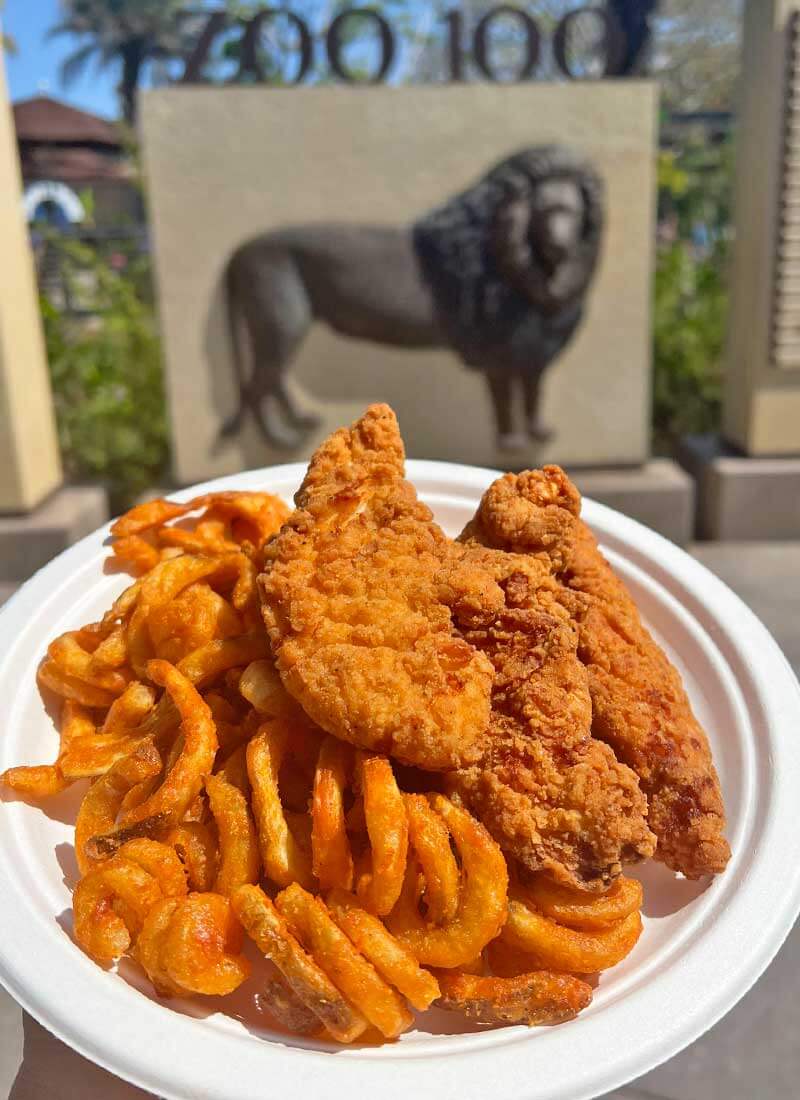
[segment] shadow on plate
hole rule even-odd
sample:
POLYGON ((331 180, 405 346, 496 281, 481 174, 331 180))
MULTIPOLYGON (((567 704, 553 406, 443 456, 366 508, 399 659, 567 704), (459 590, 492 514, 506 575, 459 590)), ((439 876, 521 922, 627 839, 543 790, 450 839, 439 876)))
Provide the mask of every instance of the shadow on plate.
POLYGON ((5 787, 0 787, 0 802, 8 803, 17 802, 23 802, 40 812, 52 820, 70 826, 74 826, 78 809, 88 786, 88 781, 81 780, 75 783, 60 794, 40 800, 25 797, 5 787))
POLYGON ((63 842, 56 846, 55 851, 57 861, 61 870, 64 884, 70 891, 74 890, 80 878, 80 875, 74 847, 71 843, 63 842))
POLYGON ((676 874, 663 865, 651 860, 644 864, 627 870, 627 874, 638 879, 642 884, 644 891, 643 915, 648 918, 659 918, 669 916, 681 910, 701 896, 714 880, 710 877, 697 880, 688 880, 676 874))

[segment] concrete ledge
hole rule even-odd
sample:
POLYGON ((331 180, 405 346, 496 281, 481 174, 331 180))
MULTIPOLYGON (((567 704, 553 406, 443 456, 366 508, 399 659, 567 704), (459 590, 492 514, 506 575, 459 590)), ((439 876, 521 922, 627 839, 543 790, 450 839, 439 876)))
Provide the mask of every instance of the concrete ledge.
POLYGON ((691 478, 674 462, 668 459, 653 459, 642 466, 629 469, 607 468, 569 470, 570 475, 581 493, 613 508, 650 527, 679 545, 685 545, 692 537, 694 510, 694 485, 691 478))
POLYGON ((699 539, 725 541, 800 539, 800 457, 774 458, 748 457, 740 455, 715 436, 690 436, 681 441, 678 457, 681 464, 695 479, 697 487, 696 533, 699 539))
POLYGON ((106 522, 109 518, 108 503, 105 491, 99 487, 69 486, 57 491, 32 512, 26 515, 0 516, 0 582, 23 581, 62 551, 106 522))
POLYGON ((0 607, 12 596, 19 586, 19 582, 0 581, 0 607))

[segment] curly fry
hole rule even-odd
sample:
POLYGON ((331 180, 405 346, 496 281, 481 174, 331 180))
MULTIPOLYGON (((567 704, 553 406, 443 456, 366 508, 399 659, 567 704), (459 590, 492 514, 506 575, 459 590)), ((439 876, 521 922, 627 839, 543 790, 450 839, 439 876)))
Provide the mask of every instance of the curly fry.
POLYGON ((394 910, 388 920, 389 928, 412 952, 420 962, 438 967, 455 968, 469 962, 497 935, 506 917, 508 876, 505 860, 498 846, 485 829, 465 810, 441 795, 432 795, 431 804, 450 830, 459 853, 464 877, 457 912, 452 921, 440 927, 427 925, 414 907, 405 905, 394 910))
POLYGON ((255 632, 235 637, 216 640, 208 642, 182 659, 177 666, 182 674, 200 689, 229 669, 243 665, 264 656, 268 648, 268 644, 263 632, 255 632))
POLYGON ((104 631, 108 631, 93 652, 90 659, 90 668, 95 671, 120 668, 127 663, 127 653, 126 632, 122 625, 114 627, 109 631, 106 624, 99 624, 104 631))
POLYGON ((150 528, 161 526, 169 520, 186 514, 193 509, 191 504, 181 504, 161 498, 143 502, 130 509, 111 524, 111 533, 115 540, 129 536, 136 535, 150 528))
POLYGON ((127 814, 121 821, 121 828, 133 826, 151 817, 164 816, 169 823, 177 824, 201 789, 204 776, 211 772, 217 748, 216 732, 209 708, 189 681, 173 666, 164 661, 155 660, 148 662, 147 671, 150 679, 167 690, 180 715, 184 741, 182 751, 160 787, 142 804, 127 814))
POLYGON ((311 862, 291 832, 281 803, 278 786, 278 775, 289 737, 289 729, 286 724, 275 721, 264 722, 247 747, 247 766, 252 792, 252 806, 257 829, 264 873, 279 886, 286 886, 295 881, 308 887, 312 882, 311 862))
POLYGON ((8 787, 24 797, 35 799, 47 798, 62 792, 70 786, 73 780, 65 777, 57 765, 14 766, 0 774, 0 783, 8 787))
POLYGON ((88 707, 99 708, 108 708, 114 700, 116 694, 64 673, 54 661, 46 657, 37 669, 37 682, 40 687, 51 691, 65 699, 69 699, 88 707))
POLYGON ((450 835, 443 821, 433 810, 424 795, 406 794, 403 798, 407 814, 410 841, 419 860, 425 880, 424 893, 427 920, 433 924, 440 924, 452 920, 457 912, 459 897, 459 873, 458 866, 450 845, 450 835))
POLYGON ((299 705, 287 692, 271 658, 262 658, 250 662, 244 670, 239 682, 239 690, 244 698, 260 713, 267 717, 288 719, 300 716, 301 712, 299 705))
POLYGON ((385 756, 364 756, 362 766, 362 785, 365 820, 371 848, 370 870, 359 878, 357 885, 358 897, 366 908, 380 916, 388 914, 397 902, 402 888, 408 848, 408 826, 403 799, 396 782, 390 761, 385 756))
POLYGON ((178 897, 187 894, 187 882, 184 867, 173 848, 167 844, 144 838, 138 838, 124 844, 119 850, 118 857, 132 861, 149 873, 157 882, 163 895, 167 897, 178 897))
POLYGON ((148 629, 156 654, 172 663, 176 663, 210 641, 241 635, 243 629, 240 617, 225 599, 204 582, 196 582, 185 589, 174 599, 153 611, 148 620, 148 629))
POLYGON ((223 778, 226 782, 235 787, 248 799, 250 795, 250 783, 247 771, 247 744, 242 744, 232 752, 216 770, 215 774, 223 778))
POLYGON ((525 1023, 529 1026, 560 1023, 573 1018, 592 1001, 591 986, 571 975, 542 971, 524 974, 512 978, 482 977, 471 974, 447 971, 437 973, 442 995, 437 1002, 437 1007, 458 1012, 481 1024, 525 1023))
POLYGON ((175 984, 190 992, 211 995, 223 995, 233 992, 250 974, 250 963, 241 955, 242 941, 242 928, 231 907, 228 899, 214 893, 193 893, 180 901, 170 919, 161 950, 161 964, 167 975, 175 984))
POLYGON ((130 912, 140 916, 143 923, 147 912, 162 896, 155 879, 135 864, 123 860, 122 866, 104 865, 91 872, 79 882, 73 895, 73 914, 75 937, 80 947, 98 962, 105 963, 113 962, 129 949, 135 928, 130 912), (125 904, 128 921, 118 914, 113 905, 115 898, 120 898, 125 904))
POLYGON ((637 880, 624 877, 617 878, 606 894, 598 895, 557 884, 543 875, 537 874, 523 884, 514 887, 512 894, 559 924, 575 929, 591 931, 605 928, 641 909, 643 898, 642 886, 637 880))
POLYGON ((150 616, 161 607, 169 603, 186 588, 204 578, 231 570, 232 560, 239 555, 222 558, 181 555, 161 562, 140 580, 137 600, 128 623, 126 637, 129 659, 137 675, 145 676, 148 662, 154 655, 148 627, 150 616))
POLYGON ((179 906, 179 898, 164 898, 151 907, 146 917, 141 931, 133 948, 132 954, 146 972, 157 993, 163 996, 182 996, 186 991, 171 979, 166 970, 163 958, 165 944, 171 921, 179 906))
POLYGON ((280 893, 276 899, 276 907, 296 932, 301 941, 320 966, 342 992, 385 1037, 394 1038, 411 1026, 413 1018, 402 999, 379 975, 372 965, 359 953, 333 920, 322 901, 308 893, 295 883, 280 893))
POLYGON ((163 842, 173 848, 187 873, 190 888, 194 891, 201 892, 212 891, 219 857, 217 841, 212 828, 198 821, 185 821, 169 831, 163 842))
POLYGON ((439 986, 433 975, 421 967, 411 952, 394 938, 379 920, 359 907, 357 900, 353 895, 341 890, 333 890, 327 899, 328 908, 339 926, 355 946, 373 965, 381 976, 404 995, 416 1009, 424 1012, 439 995, 439 986))
POLYGON ((641 916, 637 910, 614 925, 594 932, 579 931, 564 927, 534 911, 522 902, 513 898, 509 901, 507 921, 501 932, 502 942, 525 953, 529 962, 540 968, 580 974, 588 974, 607 969, 617 964, 629 954, 637 942, 642 930, 641 916))
POLYGON ((243 884, 257 884, 261 865, 256 831, 248 807, 246 798, 238 788, 232 785, 219 775, 212 775, 205 778, 205 787, 219 836, 219 866, 214 883, 214 891, 228 897, 243 884))
POLYGON ((283 502, 272 494, 242 491, 230 491, 210 494, 207 518, 221 517, 230 527, 232 537, 239 543, 249 542, 258 549, 266 539, 276 533, 289 516, 289 510, 283 502))
POLYGON ((94 724, 84 713, 81 719, 72 719, 72 731, 68 737, 68 744, 60 758, 59 767, 66 778, 75 779, 102 775, 118 760, 130 755, 142 740, 141 735, 131 736, 128 732, 139 725, 154 704, 154 692, 146 685, 134 680, 111 705, 100 732, 96 731, 94 724))
POLYGON ((367 1021, 359 1011, 348 1003, 325 973, 300 945, 290 930, 286 921, 266 895, 256 886, 242 886, 231 898, 233 909, 248 934, 262 952, 275 963, 294 992, 306 1006, 314 1012, 334 1038, 343 1043, 351 1043, 367 1029, 367 1021))
POLYGON ((319 880, 322 890, 337 886, 348 891, 353 885, 353 862, 346 831, 344 811, 344 795, 352 754, 350 746, 328 735, 320 747, 314 780, 312 804, 312 858, 313 872, 319 880))
POLYGON ((86 874, 99 860, 86 852, 87 842, 96 836, 105 834, 113 830, 124 796, 136 785, 154 778, 160 773, 162 765, 161 757, 152 741, 148 740, 142 742, 131 755, 119 761, 90 787, 83 799, 77 815, 75 830, 75 853, 81 874, 86 874))
POLYGON ((158 548, 145 537, 136 534, 115 538, 112 545, 113 552, 117 560, 125 565, 132 574, 136 576, 144 575, 158 564, 161 559, 158 548))
POLYGON ((93 669, 92 664, 92 654, 80 645, 80 632, 70 631, 56 638, 48 647, 47 658, 65 678, 80 681, 86 687, 100 689, 115 697, 124 691, 130 679, 129 675, 122 671, 111 669, 93 669))

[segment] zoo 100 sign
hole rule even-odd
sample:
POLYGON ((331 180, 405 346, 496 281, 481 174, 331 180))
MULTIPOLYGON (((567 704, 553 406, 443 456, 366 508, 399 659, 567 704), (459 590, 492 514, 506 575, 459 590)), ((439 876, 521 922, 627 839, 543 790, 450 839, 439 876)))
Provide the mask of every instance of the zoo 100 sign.
MULTIPOLYGON (((308 78, 314 64, 315 48, 314 36, 304 18, 287 9, 263 8, 248 16, 234 19, 225 11, 210 11, 186 63, 181 83, 202 83, 204 69, 216 40, 233 26, 240 26, 239 67, 230 83, 259 82, 267 79, 259 49, 261 34, 275 18, 287 19, 297 34, 299 55, 297 72, 290 83, 299 84, 308 78)), ((325 55, 332 71, 340 79, 349 83, 380 83, 386 79, 396 55, 396 36, 390 22, 376 10, 368 8, 346 8, 337 15, 323 34, 325 55), (344 50, 361 31, 377 38, 378 50, 370 72, 353 72, 344 61, 344 50)), ((446 31, 444 48, 451 81, 464 79, 464 62, 469 56, 484 76, 492 82, 499 79, 491 50, 491 36, 500 20, 515 20, 522 34, 524 46, 517 70, 510 79, 525 80, 534 76, 539 65, 543 36, 537 21, 525 11, 512 5, 498 5, 487 10, 474 27, 469 45, 465 49, 466 29, 462 12, 453 9, 445 17, 446 31)), ((570 37, 580 20, 593 19, 599 24, 601 76, 617 76, 626 48, 625 35, 613 13, 598 5, 571 10, 563 16, 554 29, 552 44, 554 58, 560 70, 570 79, 578 78, 570 49, 570 37)))

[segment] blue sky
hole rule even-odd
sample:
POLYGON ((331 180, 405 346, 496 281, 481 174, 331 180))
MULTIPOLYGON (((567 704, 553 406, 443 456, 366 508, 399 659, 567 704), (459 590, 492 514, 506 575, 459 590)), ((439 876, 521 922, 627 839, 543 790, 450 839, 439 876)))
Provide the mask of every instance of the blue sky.
POLYGON ((44 92, 80 108, 111 117, 117 115, 114 72, 97 73, 93 68, 70 88, 65 90, 60 84, 58 74, 60 63, 75 47, 74 41, 67 36, 46 40, 47 31, 59 20, 59 0, 6 0, 2 15, 4 29, 16 41, 18 53, 14 56, 6 56, 6 67, 12 100, 25 98, 44 92))
MULTIPOLYGON (((46 32, 59 21, 60 0, 0 0, 0 10, 5 31, 16 42, 17 54, 6 56, 7 74, 13 101, 38 94, 48 94, 86 110, 110 117, 118 116, 118 106, 115 87, 118 76, 113 69, 101 73, 93 66, 77 81, 68 88, 63 87, 59 79, 60 64, 80 43, 67 35, 49 39, 46 32)), ((401 50, 404 24, 414 12, 426 10, 425 0, 390 0, 383 8, 395 25, 401 50)), ((331 5, 323 0, 294 0, 288 7, 305 17, 310 27, 319 35, 321 18, 331 5)), ((420 26, 426 29, 434 17, 433 12, 426 12, 424 18, 417 17, 420 26)), ((350 63, 358 63, 357 46, 350 56, 350 63)), ((200 0, 193 6, 201 8, 206 0, 200 0)), ((254 7, 267 6, 254 3, 254 7)))

